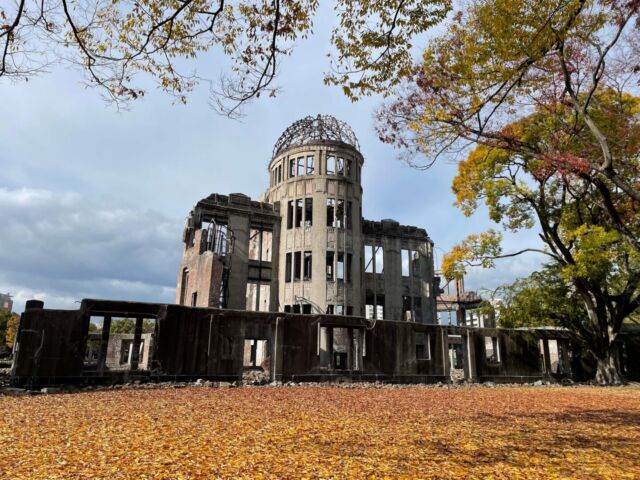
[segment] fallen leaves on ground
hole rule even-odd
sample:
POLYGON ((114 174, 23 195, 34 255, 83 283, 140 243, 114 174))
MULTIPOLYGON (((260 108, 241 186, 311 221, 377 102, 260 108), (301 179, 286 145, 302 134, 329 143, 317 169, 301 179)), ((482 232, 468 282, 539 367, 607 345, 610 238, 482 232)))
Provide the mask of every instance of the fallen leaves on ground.
POLYGON ((255 478, 538 478, 585 478, 640 479, 640 388, 478 388, 456 389, 413 388, 395 389, 348 389, 324 388, 251 388, 217 389, 203 388, 105 391, 25 397, 0 397, 3 420, 0 424, 0 478, 17 479, 98 478, 120 479, 255 478))

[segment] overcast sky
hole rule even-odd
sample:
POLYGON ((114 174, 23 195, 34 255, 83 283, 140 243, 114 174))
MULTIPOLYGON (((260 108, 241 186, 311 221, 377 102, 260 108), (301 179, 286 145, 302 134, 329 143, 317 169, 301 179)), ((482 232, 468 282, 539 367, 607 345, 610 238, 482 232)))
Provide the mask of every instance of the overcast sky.
MULTIPOLYGON (((333 20, 330 10, 318 17, 313 37, 298 44, 294 55, 283 60, 279 81, 282 91, 275 99, 262 98, 247 107, 242 123, 218 116, 209 105, 208 91, 203 87, 192 94, 186 106, 172 103, 172 98, 153 90, 124 113, 104 103, 97 90, 84 88, 80 72, 59 68, 23 84, 0 80, 0 251, 0 291, 14 294, 14 311, 22 311, 25 299, 40 298, 51 308, 76 308, 82 298, 125 299, 173 303, 180 254, 183 221, 193 204, 211 193, 242 192, 256 199, 268 185, 267 167, 275 140, 292 122, 307 115, 330 114, 348 123, 358 136, 365 161, 362 180, 364 192, 363 215, 369 219, 393 218, 405 224, 423 226, 435 242, 438 256, 468 234, 494 227, 483 211, 468 219, 452 205, 454 199, 450 186, 457 166, 443 162, 424 172, 413 170, 397 160, 398 152, 379 141, 373 130, 373 112, 382 100, 374 97, 352 104, 338 89, 323 86, 323 72, 328 68, 329 34, 333 20)), ((531 272, 541 259, 530 256, 505 260, 493 271, 474 270, 466 280, 467 289, 490 288, 531 272)), ((505 252, 536 244, 535 231, 505 237, 505 252)), ((198 71, 216 72, 211 58, 197 62, 198 71)))

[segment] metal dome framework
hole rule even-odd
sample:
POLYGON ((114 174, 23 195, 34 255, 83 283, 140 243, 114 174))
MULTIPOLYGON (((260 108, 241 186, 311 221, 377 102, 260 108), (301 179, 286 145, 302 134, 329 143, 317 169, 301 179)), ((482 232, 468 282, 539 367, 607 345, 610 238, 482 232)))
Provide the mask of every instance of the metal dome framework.
POLYGON ((359 151, 359 143, 355 134, 349 125, 329 115, 317 115, 316 117, 308 116, 295 122, 286 129, 276 142, 273 152, 273 157, 290 148, 320 141, 334 141, 343 143, 351 146, 359 151))

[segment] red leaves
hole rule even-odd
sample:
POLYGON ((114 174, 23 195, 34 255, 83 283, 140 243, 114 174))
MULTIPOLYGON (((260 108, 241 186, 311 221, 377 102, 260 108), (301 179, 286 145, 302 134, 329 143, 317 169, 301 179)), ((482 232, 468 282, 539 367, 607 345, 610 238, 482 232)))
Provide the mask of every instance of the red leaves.
POLYGON ((557 154, 543 156, 543 162, 537 170, 531 173, 538 179, 544 178, 556 174, 564 178, 576 176, 586 175, 592 170, 588 160, 569 153, 555 153, 557 154))

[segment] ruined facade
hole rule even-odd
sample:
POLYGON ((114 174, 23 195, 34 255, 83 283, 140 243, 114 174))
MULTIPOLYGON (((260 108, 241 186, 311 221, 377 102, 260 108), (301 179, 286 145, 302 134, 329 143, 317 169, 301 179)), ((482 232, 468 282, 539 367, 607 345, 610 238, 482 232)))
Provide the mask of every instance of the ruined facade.
MULTIPOLYGON (((433 244, 424 229, 402 225, 392 220, 372 221, 363 219, 361 176, 364 161, 350 127, 330 117, 306 118, 291 125, 276 144, 268 169, 270 185, 260 202, 241 194, 211 195, 197 203, 186 220, 183 237, 183 256, 178 275, 175 305, 84 299, 77 310, 45 309, 42 301, 28 300, 18 329, 11 375, 13 385, 32 387, 64 383, 114 383, 135 380, 196 380, 261 382, 276 381, 379 381, 403 383, 463 381, 524 382, 565 379, 587 380, 595 374, 595 359, 563 329, 495 329, 495 319, 472 313, 482 299, 456 282, 455 293, 442 294, 434 269, 433 244), (436 311, 453 313, 457 325, 438 325, 436 311)), ((629 380, 640 380, 640 329, 627 325, 615 342, 623 376, 629 380)))
POLYGON ((0 311, 11 312, 12 312, 13 304, 12 296, 7 293, 8 294, 4 294, 0 293, 0 311))
MULTIPOLYGON (((28 301, 21 319, 12 371, 12 383, 17 386, 35 387, 67 383, 81 384, 114 383, 136 380, 182 380, 245 381, 257 372, 263 381, 379 381, 399 383, 428 383, 466 380, 470 382, 527 382, 564 379, 586 380, 594 377, 595 361, 580 345, 573 342, 569 333, 560 329, 497 329, 434 325, 405 321, 371 321, 357 316, 258 312, 147 303, 84 299, 77 310, 45 309, 42 301, 28 301), (134 334, 113 333, 111 327, 118 318, 134 319, 134 334), (91 323, 102 326, 98 331, 90 328, 91 323)), ((622 374, 628 380, 640 381, 640 327, 626 325, 616 341, 622 374)))
POLYGON ((292 124, 277 141, 268 166, 269 186, 259 203, 242 194, 220 195, 214 194, 198 202, 188 217, 183 238, 183 258, 178 274, 176 303, 189 306, 239 309, 253 311, 359 316, 367 319, 407 321, 429 324, 437 323, 436 296, 439 289, 434 273, 433 243, 424 229, 401 225, 392 220, 370 221, 362 218, 363 190, 361 184, 361 174, 364 162, 356 137, 347 125, 330 116, 306 117, 292 124))

